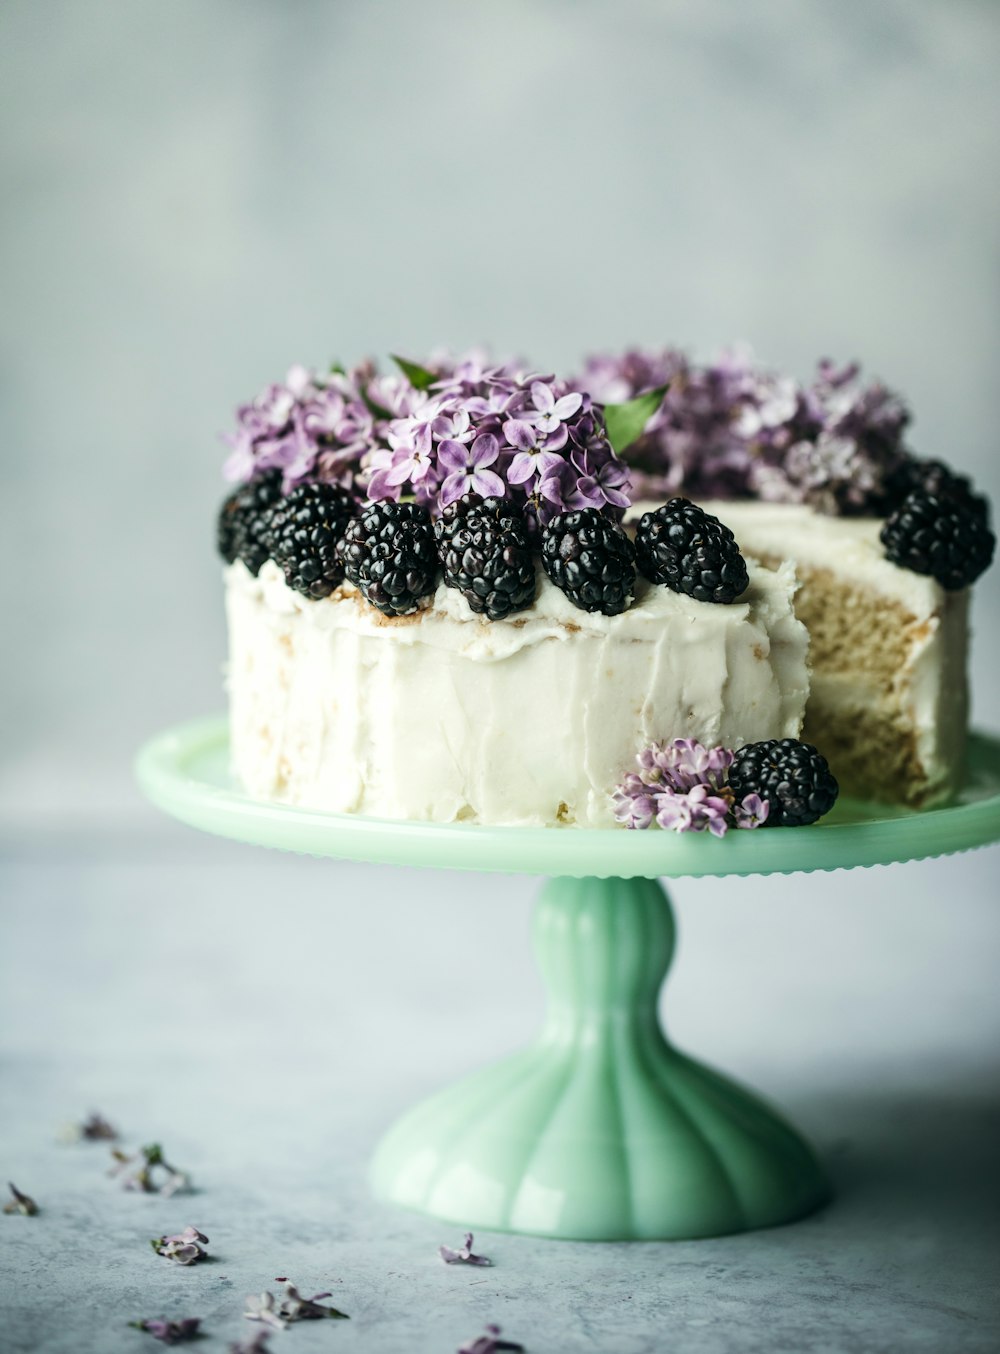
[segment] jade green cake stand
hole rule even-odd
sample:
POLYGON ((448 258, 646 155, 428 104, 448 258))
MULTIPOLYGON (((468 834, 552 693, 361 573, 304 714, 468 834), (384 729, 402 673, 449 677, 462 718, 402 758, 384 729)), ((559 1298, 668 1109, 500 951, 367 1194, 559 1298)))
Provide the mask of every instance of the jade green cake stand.
POLYGON ((154 804, 192 826, 250 843, 317 855, 386 863, 552 875, 539 898, 534 927, 535 948, 549 997, 547 1020, 534 1046, 484 1069, 416 1106, 388 1131, 374 1155, 373 1186, 381 1198, 475 1229, 498 1229, 558 1238, 606 1240, 702 1238, 787 1222, 811 1212, 828 1198, 828 1183, 814 1152, 796 1130, 755 1094, 675 1049, 659 1027, 656 1000, 674 948, 674 920, 660 877, 745 875, 883 864, 967 849, 1000 839, 1000 741, 980 735, 972 738, 965 789, 956 805, 920 813, 842 800, 825 822, 808 828, 731 833, 725 838, 654 831, 507 828, 403 822, 315 812, 249 799, 229 783, 226 724, 217 718, 168 731, 143 748, 138 763, 139 782, 154 804))

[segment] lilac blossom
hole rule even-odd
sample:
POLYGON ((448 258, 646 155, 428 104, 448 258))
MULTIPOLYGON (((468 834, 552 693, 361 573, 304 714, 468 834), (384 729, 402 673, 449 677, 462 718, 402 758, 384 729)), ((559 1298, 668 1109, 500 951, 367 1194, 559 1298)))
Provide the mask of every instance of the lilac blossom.
POLYGON ((187 1266, 207 1258, 207 1253, 203 1248, 203 1244, 208 1244, 209 1238, 193 1226, 188 1226, 180 1234, 166 1235, 156 1239, 152 1239, 150 1244, 159 1256, 172 1260, 181 1265, 187 1266))
POLYGON ((288 1324, 278 1314, 274 1295, 267 1290, 258 1295, 248 1295, 243 1315, 247 1320, 260 1322, 275 1329, 284 1330, 288 1324))
POLYGON ((649 828, 656 817, 658 808, 656 789, 646 780, 634 773, 627 773, 621 785, 617 787, 613 793, 613 809, 616 820, 623 823, 627 828, 643 830, 649 828))
POLYGON ((201 1318, 183 1318, 179 1320, 171 1320, 161 1317, 131 1321, 129 1325, 152 1335, 163 1343, 170 1345, 193 1340, 199 1337, 201 1318))
POLYGON ((11 1181, 7 1183, 13 1198, 4 1204, 3 1209, 4 1214, 21 1214, 25 1216, 35 1216, 40 1211, 34 1199, 20 1191, 11 1181))
POLYGON ((518 1343, 505 1340, 500 1338, 501 1328, 492 1322, 485 1327, 485 1334, 463 1344, 456 1354, 497 1354, 501 1351, 523 1351, 524 1347, 518 1343))
POLYGON ((115 1164, 109 1174, 121 1178, 124 1189, 148 1193, 158 1193, 166 1197, 191 1190, 191 1182, 188 1174, 177 1169, 166 1160, 158 1142, 140 1148, 137 1154, 131 1156, 118 1149, 111 1149, 115 1164))
POLYGON ((248 1340, 240 1340, 231 1342, 229 1346, 229 1354, 268 1354, 270 1347, 270 1331, 262 1329, 254 1332, 248 1340))
POLYGON ((67 1141, 116 1141, 120 1135, 115 1127, 99 1113, 94 1111, 82 1122, 70 1125, 60 1132, 60 1136, 67 1141))
POLYGON ((703 783, 719 789, 724 785, 726 773, 733 760, 733 752, 721 746, 709 748, 692 739, 677 739, 667 743, 655 743, 644 749, 637 755, 637 761, 644 778, 651 784, 663 783, 670 789, 683 793, 703 783))
POLYGON ((489 469, 499 458, 500 446, 498 438, 493 433, 480 433, 469 447, 450 439, 442 441, 438 448, 438 461, 447 474, 441 487, 441 505, 446 506, 471 490, 484 497, 503 496, 505 489, 504 482, 494 470, 489 469))
POLYGON ((880 513, 889 480, 907 455, 902 440, 910 416, 899 398, 879 383, 863 383, 857 362, 840 366, 824 358, 809 385, 759 366, 746 351, 734 348, 708 364, 698 364, 676 349, 590 357, 574 383, 598 402, 621 402, 666 384, 666 393, 639 439, 626 450, 633 481, 632 499, 684 494, 696 499, 755 497, 777 501, 807 503, 826 513, 880 513))
POLYGON ((465 1234, 462 1247, 456 1250, 445 1245, 439 1246, 439 1253, 443 1261, 448 1264, 464 1263, 475 1266, 492 1266, 490 1258, 473 1253, 472 1248, 474 1239, 473 1234, 470 1232, 465 1234))
POLYGON ((284 490, 314 480, 332 483, 369 500, 413 498, 434 513, 470 490, 487 497, 504 497, 522 509, 533 535, 557 514, 573 507, 595 507, 619 521, 631 501, 630 471, 608 442, 602 411, 585 390, 547 373, 528 374, 520 361, 493 362, 487 353, 475 351, 456 357, 436 355, 425 365, 400 361, 402 372, 383 375, 370 363, 320 374, 298 366, 237 411, 236 430, 226 438, 231 448, 225 471, 229 478, 244 482, 269 470, 280 470, 284 490))
POLYGON ((567 423, 581 408, 584 396, 578 391, 569 391, 557 398, 551 385, 541 380, 535 380, 530 383, 529 392, 530 403, 526 400, 521 411, 521 420, 532 425, 542 437, 542 447, 554 451, 562 450, 569 438, 567 423))
POLYGON ((717 837, 724 836, 728 828, 728 816, 731 798, 712 794, 709 785, 699 784, 684 792, 666 789, 657 796, 657 808, 656 821, 661 828, 679 832, 707 830, 717 837))
POLYGON ((384 435, 390 455, 375 447, 362 460, 369 498, 396 498, 410 494, 434 511, 470 491, 507 498, 525 510, 532 531, 575 502, 596 506, 618 518, 628 504, 629 471, 608 443, 601 413, 586 394, 549 375, 522 376, 513 363, 489 367, 486 357, 479 356, 431 366, 442 373, 407 416, 390 420, 384 435))
POLYGON ((283 1329, 290 1323, 302 1320, 330 1318, 337 1319, 349 1319, 346 1314, 333 1307, 321 1306, 321 1300, 331 1297, 331 1292, 320 1292, 309 1298, 303 1297, 295 1285, 283 1278, 279 1278, 275 1282, 282 1282, 286 1285, 284 1298, 277 1305, 273 1294, 266 1291, 257 1296, 246 1297, 245 1319, 261 1322, 276 1329, 283 1329))
POLYGON ((732 826, 752 830, 767 820, 768 805, 755 794, 746 795, 737 806, 728 783, 728 773, 733 760, 733 751, 721 746, 709 747, 692 738, 650 744, 637 755, 638 772, 628 772, 612 795, 612 807, 615 819, 627 828, 641 830, 650 828, 654 822, 662 829, 678 832, 704 831, 721 838, 732 826))
MULTIPOLYGON (((270 385, 254 400, 237 408, 237 430, 224 438, 231 449, 223 470, 228 480, 244 482, 269 469, 281 469, 285 491, 306 480, 319 479, 353 490, 365 453, 379 444, 379 429, 366 388, 375 380, 374 368, 364 363, 349 373, 336 369, 326 374, 314 373, 301 366, 292 366, 283 382, 270 385)), ((391 416, 408 408, 395 391, 391 416)))
POLYGON ((630 506, 630 478, 627 466, 616 458, 592 466, 590 458, 584 451, 578 459, 574 454, 573 461, 581 473, 569 499, 569 506, 575 509, 589 507, 603 508, 606 504, 623 509, 630 506))
POLYGON ((756 794, 752 793, 745 796, 740 802, 733 805, 732 814, 736 828, 751 829, 761 826, 766 822, 770 807, 769 803, 756 794))

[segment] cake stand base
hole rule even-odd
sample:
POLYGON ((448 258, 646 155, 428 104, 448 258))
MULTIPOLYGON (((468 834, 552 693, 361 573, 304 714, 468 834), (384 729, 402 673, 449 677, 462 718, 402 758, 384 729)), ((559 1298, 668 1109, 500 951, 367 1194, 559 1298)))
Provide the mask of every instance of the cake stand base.
POLYGON ((812 1211, 828 1199, 828 1184, 813 1151, 794 1129, 752 1093, 672 1048, 659 1027, 656 998, 673 954, 675 930, 670 902, 656 879, 561 878, 545 885, 534 918, 535 949, 549 995, 548 1018, 534 1046, 468 1077, 413 1108, 384 1136, 373 1162, 373 1186, 381 1198, 474 1229, 489 1229, 581 1240, 678 1239, 719 1235, 788 1222, 812 1211))

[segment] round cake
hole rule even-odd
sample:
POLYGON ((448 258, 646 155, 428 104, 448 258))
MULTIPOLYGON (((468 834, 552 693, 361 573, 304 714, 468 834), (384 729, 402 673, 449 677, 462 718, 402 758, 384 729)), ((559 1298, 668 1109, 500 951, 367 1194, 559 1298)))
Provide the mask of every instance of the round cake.
POLYGON ((806 387, 733 357, 702 369, 672 351, 592 359, 568 381, 472 357, 403 363, 389 376, 370 364, 318 374, 299 367, 239 411, 226 472, 238 483, 219 515, 219 548, 225 558, 233 773, 251 795, 327 811, 429 821, 570 827, 653 826, 709 831, 814 821, 836 798, 836 776, 861 793, 922 804, 951 793, 958 781, 965 720, 966 588, 993 555, 986 508, 963 479, 902 447, 907 415, 894 395, 828 363, 806 387))

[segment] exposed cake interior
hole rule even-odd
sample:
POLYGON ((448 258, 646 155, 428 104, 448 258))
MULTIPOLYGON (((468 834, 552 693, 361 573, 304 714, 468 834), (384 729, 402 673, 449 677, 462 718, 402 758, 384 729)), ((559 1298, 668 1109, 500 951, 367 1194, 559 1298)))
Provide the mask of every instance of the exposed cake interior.
POLYGON ((878 538, 881 521, 862 518, 830 518, 796 505, 718 502, 705 505, 732 528, 744 551, 765 561, 793 560, 800 583, 794 609, 809 631, 811 680, 803 736, 822 750, 847 793, 919 806, 948 799, 960 783, 967 718, 967 591, 947 593, 933 580, 896 567, 885 559, 878 538))

